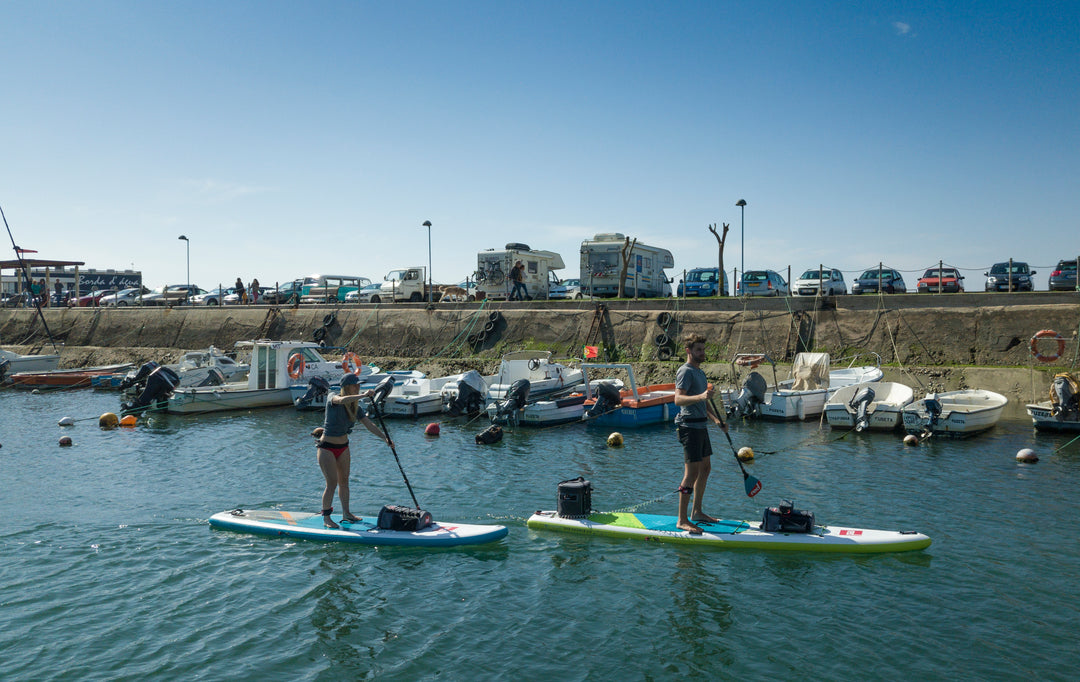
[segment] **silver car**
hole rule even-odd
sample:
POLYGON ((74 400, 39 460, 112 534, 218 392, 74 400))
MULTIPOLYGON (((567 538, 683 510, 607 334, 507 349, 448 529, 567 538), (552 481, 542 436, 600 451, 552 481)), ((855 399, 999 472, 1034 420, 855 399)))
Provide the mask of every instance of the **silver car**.
POLYGON ((102 297, 99 301, 99 306, 110 307, 124 307, 137 304, 139 296, 151 293, 151 290, 145 287, 135 287, 121 290, 115 293, 102 297))
POLYGON ((806 271, 796 279, 792 288, 793 295, 802 296, 817 296, 819 289, 822 296, 842 295, 847 293, 847 287, 841 271, 830 268, 813 268, 806 271))

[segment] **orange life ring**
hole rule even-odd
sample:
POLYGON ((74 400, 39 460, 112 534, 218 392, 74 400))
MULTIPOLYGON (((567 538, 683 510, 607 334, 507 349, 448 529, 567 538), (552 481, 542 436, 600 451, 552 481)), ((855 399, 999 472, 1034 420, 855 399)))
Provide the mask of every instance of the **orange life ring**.
POLYGON ((293 379, 300 379, 305 370, 305 361, 303 355, 300 353, 293 353, 288 360, 287 367, 288 375, 293 379))
POLYGON ((1058 360, 1064 354, 1066 345, 1064 340, 1059 333, 1053 330, 1045 329, 1038 332, 1031 338, 1030 345, 1030 349, 1032 354, 1035 359, 1041 362, 1053 362, 1058 360), (1057 341, 1057 352, 1052 355, 1047 355, 1038 351, 1037 344, 1040 339, 1052 339, 1057 341))
POLYGON ((362 364, 360 358, 356 353, 349 351, 344 354, 341 361, 342 369, 346 371, 359 376, 362 371, 362 364))

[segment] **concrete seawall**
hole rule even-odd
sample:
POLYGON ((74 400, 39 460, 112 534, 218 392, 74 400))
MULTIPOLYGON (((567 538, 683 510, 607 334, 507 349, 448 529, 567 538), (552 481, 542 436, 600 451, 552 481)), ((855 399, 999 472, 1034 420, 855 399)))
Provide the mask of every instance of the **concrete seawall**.
MULTIPOLYGON (((876 353, 887 363, 939 376, 939 388, 952 388, 980 368, 997 368, 989 374, 1003 377, 1000 367, 1023 371, 1005 383, 1011 390, 1023 383, 1030 398, 1032 382, 1044 388, 1053 374, 1076 364, 1080 306, 1074 297, 974 297, 982 305, 966 305, 973 297, 909 297, 839 297, 834 300, 807 299, 679 301, 625 301, 510 304, 407 304, 334 308, 321 306, 283 307, 45 309, 44 318, 54 337, 64 342, 63 368, 122 361, 171 360, 185 350, 215 346, 228 350, 235 342, 257 338, 310 339, 320 329, 328 345, 345 347, 367 358, 382 359, 384 366, 449 367, 493 367, 504 352, 528 347, 550 349, 559 357, 580 357, 582 345, 599 345, 616 361, 642 363, 639 380, 649 381, 656 370, 667 376, 682 354, 677 341, 685 332, 702 332, 709 340, 709 357, 727 364, 735 353, 765 352, 781 363, 803 350, 825 351, 838 358, 858 353, 876 353), (1054 363, 1035 362, 1028 346, 1033 333, 1052 328, 1064 337, 1064 354, 1054 363), (657 340, 666 334, 673 359, 662 362, 657 340)), ((20 353, 48 347, 46 331, 35 310, 0 309, 0 343, 20 353)), ((1054 342, 1042 342, 1040 348, 1049 353, 1057 351, 1054 342)), ((992 389, 984 376, 978 386, 992 389)))

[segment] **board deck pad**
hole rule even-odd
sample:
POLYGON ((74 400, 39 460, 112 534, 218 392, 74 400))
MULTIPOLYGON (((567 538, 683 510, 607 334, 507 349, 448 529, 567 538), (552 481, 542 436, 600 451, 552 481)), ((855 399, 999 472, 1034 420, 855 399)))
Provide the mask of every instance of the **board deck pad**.
POLYGON ((538 511, 529 518, 527 524, 529 528, 591 534, 613 537, 629 537, 654 541, 704 545, 728 548, 744 548, 812 552, 871 553, 909 551, 923 549, 931 544, 930 538, 923 534, 911 531, 893 531, 816 525, 812 533, 763 532, 757 522, 720 520, 716 523, 697 522, 704 532, 698 535, 678 529, 676 516, 621 512, 595 513, 583 518, 560 518, 555 511, 538 511))
POLYGON ((273 510, 235 510, 215 513, 208 521, 212 527, 256 534, 333 542, 348 542, 375 545, 388 545, 442 547, 485 543, 495 541, 505 536, 508 531, 505 526, 449 523, 437 521, 422 530, 410 532, 381 529, 377 526, 377 515, 362 515, 357 523, 344 523, 340 514, 330 516, 341 527, 337 529, 325 528, 322 514, 273 510))

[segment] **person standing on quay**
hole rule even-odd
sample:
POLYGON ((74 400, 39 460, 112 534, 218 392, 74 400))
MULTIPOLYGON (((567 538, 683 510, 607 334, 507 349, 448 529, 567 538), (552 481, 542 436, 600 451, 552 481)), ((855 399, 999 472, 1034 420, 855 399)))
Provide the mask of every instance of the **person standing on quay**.
POLYGON ((238 302, 241 304, 247 304, 247 293, 243 282, 241 278, 237 276, 237 279, 234 285, 235 292, 238 296, 238 302))
POLYGON ((684 338, 687 362, 678 368, 676 375, 674 404, 681 409, 675 420, 679 442, 684 446, 684 473, 679 489, 678 528, 694 534, 701 534, 702 530, 694 521, 714 523, 718 520, 702 511, 702 502, 711 468, 711 447, 706 424, 710 419, 727 433, 727 426, 716 414, 710 401, 713 391, 700 367, 706 356, 705 347, 706 339, 702 334, 688 333, 684 338), (687 514, 687 505, 691 500, 691 494, 693 501, 691 512, 687 514))

